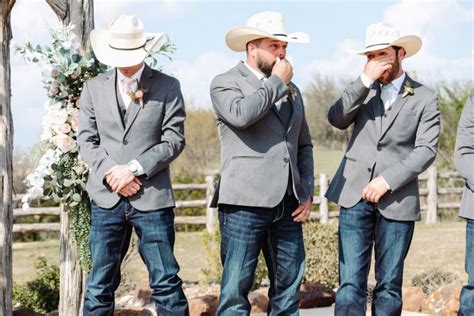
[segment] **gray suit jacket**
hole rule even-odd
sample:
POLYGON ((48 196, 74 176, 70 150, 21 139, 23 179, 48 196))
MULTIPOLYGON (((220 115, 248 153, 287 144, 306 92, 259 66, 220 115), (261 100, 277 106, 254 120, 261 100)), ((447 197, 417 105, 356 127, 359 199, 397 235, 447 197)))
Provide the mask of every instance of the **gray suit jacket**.
POLYGON ((460 211, 460 216, 471 219, 474 219, 474 96, 470 95, 464 106, 460 120, 457 134, 455 152, 455 163, 458 170, 461 175, 466 181, 463 193, 460 211))
POLYGON ((124 127, 117 103, 116 84, 116 70, 112 70, 87 81, 84 85, 80 101, 80 122, 77 140, 80 154, 87 163, 91 170, 87 186, 87 190, 92 200, 102 208, 110 208, 117 204, 120 198, 119 194, 113 193, 104 180, 104 173, 116 164, 126 164, 135 158, 145 170, 145 175, 140 176, 143 185, 137 194, 129 198, 131 204, 137 209, 143 211, 155 210, 160 208, 171 207, 175 206, 171 185, 169 165, 178 156, 185 146, 184 129, 185 112, 183 100, 178 80, 145 66, 141 79, 142 85, 145 92, 143 109, 137 102, 132 102, 129 106, 127 112, 128 120, 124 127))
POLYGON ((397 220, 420 220, 420 212, 419 193, 417 176, 434 161, 437 151, 440 126, 440 116, 435 92, 414 81, 407 75, 403 86, 397 98, 386 113, 380 98, 380 85, 376 81, 370 90, 364 86, 360 78, 346 88, 342 96, 329 110, 328 119, 333 126, 343 130, 353 125, 353 131, 344 156, 326 194, 328 199, 346 208, 353 206, 361 200, 362 190, 374 177, 382 175, 391 189, 379 200, 378 207, 384 217, 397 220), (415 92, 403 98, 404 86, 409 81, 415 92))
MULTIPOLYGON (((304 112, 302 97, 298 90, 295 102, 291 104, 285 104, 281 106, 292 106, 293 111, 288 128, 284 125, 274 104, 289 92, 288 86, 278 77, 272 74, 265 82, 261 81, 241 62, 237 66, 218 76, 212 81, 210 90, 213 106, 217 116, 217 123, 221 144, 221 172, 220 187, 216 191, 218 203, 247 206, 264 207, 274 207, 282 200, 288 185, 290 170, 292 175, 293 191, 299 202, 305 202, 313 193, 314 181, 312 143, 304 112)), ((288 96, 287 102, 291 102, 288 96)))

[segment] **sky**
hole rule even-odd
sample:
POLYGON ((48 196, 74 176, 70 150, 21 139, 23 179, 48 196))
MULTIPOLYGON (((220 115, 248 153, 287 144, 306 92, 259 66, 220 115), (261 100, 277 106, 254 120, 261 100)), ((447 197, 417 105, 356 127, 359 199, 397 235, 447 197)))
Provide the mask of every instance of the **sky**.
MULTIPOLYGON (((263 11, 278 11, 282 13, 289 32, 306 32, 311 38, 310 44, 289 44, 287 55, 294 68, 293 81, 303 90, 309 85, 315 75, 348 81, 353 80, 361 73, 365 61, 364 57, 354 54, 353 51, 364 47, 366 27, 370 24, 382 21, 398 26, 402 35, 419 35, 424 43, 419 53, 405 60, 403 66, 406 71, 414 75, 423 83, 433 86, 439 81, 468 80, 472 82, 474 77, 473 66, 474 43, 473 5, 471 1, 448 0, 428 1, 424 0, 340 1, 241 0, 219 1, 193 0, 105 1, 94 0, 95 26, 100 29, 122 14, 136 15, 144 22, 146 32, 166 32, 177 49, 171 61, 159 59, 164 72, 179 78, 188 108, 210 108, 209 85, 213 77, 232 67, 245 58, 245 53, 236 53, 227 48, 224 39, 227 31, 236 26, 244 26, 250 16, 263 11)), ((24 151, 39 141, 42 117, 47 113, 44 104, 47 96, 41 85, 41 69, 35 64, 30 64, 15 56, 12 48, 11 68, 12 80, 12 108, 14 124, 14 146, 24 151)), ((58 28, 61 24, 44 0, 17 0, 12 12, 11 20, 14 45, 21 45, 28 41, 40 44, 49 44, 48 28, 58 28)))

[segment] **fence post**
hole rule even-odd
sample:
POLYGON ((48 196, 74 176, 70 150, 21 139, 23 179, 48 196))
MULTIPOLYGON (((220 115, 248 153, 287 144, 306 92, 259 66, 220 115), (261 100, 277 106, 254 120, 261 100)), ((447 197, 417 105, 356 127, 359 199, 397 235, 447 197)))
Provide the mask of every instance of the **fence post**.
POLYGON ((320 198, 320 223, 323 224, 327 224, 329 219, 328 200, 325 198, 325 194, 328 188, 328 179, 326 174, 322 173, 321 172, 319 179, 319 184, 320 188, 319 192, 320 198))
POLYGON ((215 228, 215 208, 210 207, 210 204, 214 195, 215 189, 214 185, 214 181, 215 175, 209 175, 205 177, 205 180, 207 185, 206 194, 207 205, 206 218, 206 226, 207 230, 209 233, 213 233, 215 228))
POLYGON ((427 207, 426 224, 436 224, 437 220, 437 166, 433 165, 429 167, 428 172, 427 187, 428 191, 427 200, 427 207))

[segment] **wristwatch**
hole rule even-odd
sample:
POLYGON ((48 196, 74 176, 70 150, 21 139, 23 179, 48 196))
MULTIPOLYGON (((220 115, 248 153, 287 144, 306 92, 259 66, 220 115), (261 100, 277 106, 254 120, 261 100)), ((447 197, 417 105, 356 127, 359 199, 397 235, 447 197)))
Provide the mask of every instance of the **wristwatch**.
POLYGON ((129 170, 134 176, 138 176, 138 166, 133 162, 129 162, 127 165, 129 170))

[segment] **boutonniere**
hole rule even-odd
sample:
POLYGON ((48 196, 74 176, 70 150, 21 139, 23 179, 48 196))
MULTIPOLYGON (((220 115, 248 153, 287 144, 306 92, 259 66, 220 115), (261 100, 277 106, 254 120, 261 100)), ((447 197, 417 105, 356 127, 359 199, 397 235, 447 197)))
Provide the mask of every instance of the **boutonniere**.
POLYGON ((403 98, 404 98, 409 95, 414 95, 414 90, 409 81, 406 81, 404 85, 404 91, 402 97, 403 98))
POLYGON ((143 98, 145 93, 146 93, 146 90, 144 90, 140 82, 137 79, 137 89, 134 91, 127 92, 130 97, 132 101, 138 101, 140 108, 144 109, 144 102, 143 98))
POLYGON ((289 96, 292 102, 295 102, 296 101, 297 93, 296 89, 294 85, 290 83, 288 86, 289 90, 289 96))

